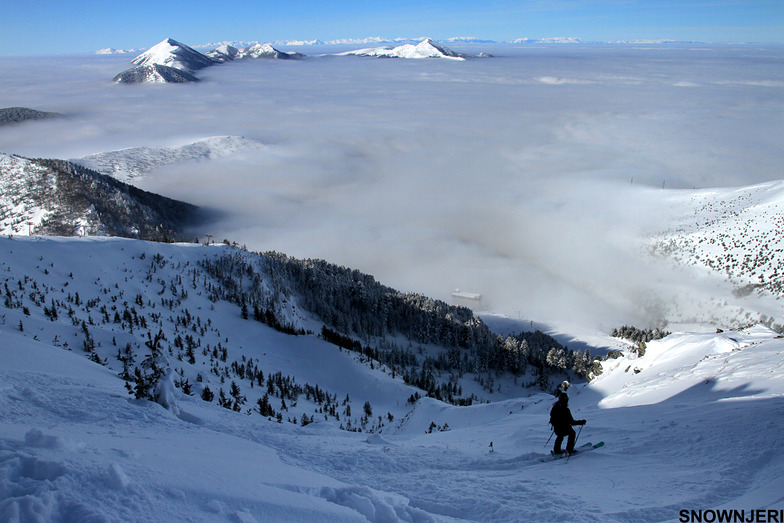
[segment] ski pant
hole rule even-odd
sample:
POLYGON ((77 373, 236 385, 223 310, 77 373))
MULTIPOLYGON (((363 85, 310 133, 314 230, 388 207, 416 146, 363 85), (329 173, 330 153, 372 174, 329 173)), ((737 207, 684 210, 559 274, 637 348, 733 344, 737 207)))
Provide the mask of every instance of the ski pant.
POLYGON ((556 437, 553 450, 557 452, 561 450, 561 445, 565 437, 568 437, 566 448, 566 452, 572 452, 574 449, 576 434, 574 430, 571 426, 561 427, 555 430, 556 437))

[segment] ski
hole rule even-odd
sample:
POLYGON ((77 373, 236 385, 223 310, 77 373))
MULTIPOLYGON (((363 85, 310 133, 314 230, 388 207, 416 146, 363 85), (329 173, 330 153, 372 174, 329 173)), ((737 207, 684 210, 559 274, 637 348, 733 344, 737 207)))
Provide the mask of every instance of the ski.
POLYGON ((539 461, 545 462, 552 461, 580 454, 597 449, 604 446, 604 442, 603 441, 596 444, 589 443, 579 446, 576 450, 577 452, 570 454, 565 452, 562 454, 555 454, 551 451, 550 455, 544 457, 539 461))

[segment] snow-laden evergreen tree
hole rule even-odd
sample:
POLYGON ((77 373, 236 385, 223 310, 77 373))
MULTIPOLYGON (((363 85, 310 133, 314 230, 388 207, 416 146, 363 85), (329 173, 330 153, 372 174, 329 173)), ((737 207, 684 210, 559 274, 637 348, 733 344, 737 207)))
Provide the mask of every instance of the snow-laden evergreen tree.
POLYGON ((165 335, 161 329, 154 337, 148 333, 148 340, 144 343, 150 350, 149 354, 134 371, 134 380, 133 392, 137 399, 148 399, 161 405, 175 414, 179 414, 179 408, 176 403, 174 379, 175 373, 171 367, 168 358, 162 349, 161 342, 165 340, 165 335))

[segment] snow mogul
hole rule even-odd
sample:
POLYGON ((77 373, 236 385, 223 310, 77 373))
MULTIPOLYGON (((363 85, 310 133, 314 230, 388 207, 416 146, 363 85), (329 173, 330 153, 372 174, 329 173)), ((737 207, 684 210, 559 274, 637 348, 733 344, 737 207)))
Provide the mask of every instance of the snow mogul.
POLYGON ((576 438, 576 434, 572 426, 577 425, 585 425, 586 420, 575 420, 568 406, 568 395, 563 391, 559 393, 558 399, 551 409, 550 418, 550 423, 556 436, 553 451, 553 455, 559 455, 565 452, 571 454, 576 453, 574 447, 576 438), (565 437, 568 438, 565 451, 561 449, 561 445, 565 437))

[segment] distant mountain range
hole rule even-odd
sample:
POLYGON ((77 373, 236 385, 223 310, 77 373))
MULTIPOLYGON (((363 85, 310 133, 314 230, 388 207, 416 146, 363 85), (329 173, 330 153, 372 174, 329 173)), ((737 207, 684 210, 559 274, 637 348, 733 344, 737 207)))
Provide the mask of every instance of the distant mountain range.
MULTIPOLYGON (((194 73, 212 65, 238 60, 251 59, 292 59, 305 57, 303 53, 281 51, 269 43, 249 42, 225 42, 196 46, 202 48, 214 47, 209 51, 204 53, 170 38, 167 38, 131 60, 135 66, 115 76, 114 81, 118 83, 182 83, 199 81, 194 73)), ((424 58, 444 58, 456 60, 463 60, 472 56, 456 52, 429 38, 399 38, 390 40, 379 37, 370 37, 361 39, 345 39, 323 42, 319 40, 288 40, 274 43, 277 45, 304 46, 312 45, 395 44, 399 45, 383 45, 358 49, 336 54, 374 57, 415 59, 424 58)), ((500 43, 518 45, 541 44, 577 44, 588 43, 574 37, 553 37, 541 39, 521 38, 500 43)), ((471 44, 498 42, 470 37, 454 37, 445 41, 452 43, 471 44)), ((110 54, 126 52, 109 48, 100 50, 99 54, 110 54)), ((639 41, 622 43, 675 43, 668 41, 639 41)), ((480 53, 474 57, 492 56, 486 53, 480 53)))
MULTIPOLYGON (((115 76, 114 81, 118 83, 182 83, 199 81, 194 73, 212 65, 244 59, 288 59, 305 58, 304 54, 292 51, 281 51, 269 43, 249 42, 225 42, 195 46, 202 48, 213 48, 205 54, 169 37, 131 60, 135 66, 115 76)), ((390 40, 379 37, 370 37, 361 39, 345 39, 323 42, 319 40, 288 40, 274 43, 277 45, 304 46, 312 45, 395 44, 399 45, 379 45, 336 54, 374 57, 411 59, 430 58, 443 58, 455 60, 463 60, 473 56, 454 51, 430 38, 399 38, 390 40)), ((452 43, 468 44, 489 43, 503 43, 513 45, 550 45, 590 43, 575 37, 521 38, 504 42, 497 42, 470 37, 454 37, 445 41, 452 43)), ((616 43, 636 43, 640 44, 677 43, 673 41, 625 41, 616 43)), ((110 54, 124 52, 109 48, 100 50, 99 54, 110 54)), ((492 55, 483 52, 473 57, 487 57, 492 55)))
MULTIPOLYGON (((447 38, 441 41, 451 44, 502 44, 525 45, 596 44, 646 44, 650 45, 665 44, 689 44, 702 43, 695 41, 683 41, 668 39, 635 39, 604 41, 587 41, 577 37, 548 37, 538 38, 522 37, 509 40, 482 39, 475 37, 459 36, 447 38)), ((376 36, 374 37, 334 39, 333 40, 305 39, 295 39, 279 40, 267 43, 266 45, 299 47, 341 45, 392 45, 415 44, 422 41, 425 37, 412 38, 408 37, 387 38, 376 36)), ((230 46, 238 49, 264 43, 257 41, 221 41, 191 46, 196 49, 209 49, 214 50, 223 46, 230 46)), ((118 54, 139 53, 143 49, 124 49, 104 48, 96 51, 96 54, 118 54)))
MULTIPOLYGON (((118 83, 179 83, 199 81, 193 73, 208 66, 237 60, 252 59, 291 59, 304 58, 305 54, 280 51, 268 43, 257 43, 241 48, 225 43, 204 54, 175 40, 169 38, 152 47, 132 60, 136 66, 115 76, 114 81, 118 83)), ((458 60, 465 60, 469 55, 458 53, 426 37, 417 44, 408 43, 394 47, 380 47, 368 48, 337 54, 393 58, 444 58, 458 60)), ((480 57, 491 56, 485 53, 479 53, 480 57)))
POLYGON ((115 76, 114 81, 118 83, 181 83, 199 81, 193 73, 199 70, 212 65, 229 61, 247 59, 285 59, 300 58, 305 56, 299 53, 288 53, 277 50, 269 44, 256 44, 240 49, 227 45, 223 45, 206 54, 200 52, 171 38, 167 38, 149 49, 132 60, 136 67, 131 68, 115 76))
POLYGON ((154 240, 175 239, 187 239, 183 231, 186 226, 197 222, 198 207, 141 190, 89 169, 64 160, 32 159, 0 153, 0 234, 80 236, 116 236, 154 240))

